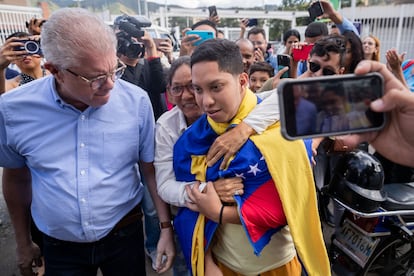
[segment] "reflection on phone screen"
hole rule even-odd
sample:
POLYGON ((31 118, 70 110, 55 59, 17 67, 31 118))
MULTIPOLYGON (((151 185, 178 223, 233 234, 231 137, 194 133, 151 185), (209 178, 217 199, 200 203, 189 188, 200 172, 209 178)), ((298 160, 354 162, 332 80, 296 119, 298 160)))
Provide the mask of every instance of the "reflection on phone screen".
POLYGON ((284 103, 286 106, 286 130, 290 136, 314 136, 320 134, 357 132, 366 129, 377 128, 383 125, 384 121, 384 117, 382 113, 373 112, 370 108, 370 103, 374 100, 382 96, 382 87, 380 78, 360 78, 358 79, 348 79, 344 81, 335 80, 310 83, 299 83, 285 87, 283 93, 285 98, 284 103))

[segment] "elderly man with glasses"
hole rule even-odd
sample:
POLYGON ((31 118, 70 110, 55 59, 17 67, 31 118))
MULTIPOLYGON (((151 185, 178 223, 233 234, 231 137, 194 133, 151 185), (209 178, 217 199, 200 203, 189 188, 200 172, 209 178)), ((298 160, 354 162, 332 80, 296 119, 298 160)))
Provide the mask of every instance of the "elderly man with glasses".
MULTIPOLYGON (((157 195, 153 163, 154 153, 154 132, 155 124, 150 101, 146 92, 132 84, 118 79, 126 67, 116 59, 116 39, 112 30, 100 19, 86 10, 74 8, 56 10, 42 28, 41 46, 46 59, 45 68, 52 72, 50 76, 29 83, 1 96, 0 101, 0 166, 7 168, 3 176, 3 190, 16 235, 18 264, 22 275, 34 275, 32 269, 39 264, 39 247, 32 242, 29 231, 30 207, 34 221, 43 235, 43 251, 45 262, 46 275, 96 275, 99 268, 104 275, 145 275, 145 260, 140 205, 143 195, 141 180, 144 176, 154 201, 161 221, 169 223, 171 219, 168 207, 157 195)), ((157 270, 162 273, 171 266, 174 254, 173 233, 170 223, 162 232, 158 246, 157 270)))

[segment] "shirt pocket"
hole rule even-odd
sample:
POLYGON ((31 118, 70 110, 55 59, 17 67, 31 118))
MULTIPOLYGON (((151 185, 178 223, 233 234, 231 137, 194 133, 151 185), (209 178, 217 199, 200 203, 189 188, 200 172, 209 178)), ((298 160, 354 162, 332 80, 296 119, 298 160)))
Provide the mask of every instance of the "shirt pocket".
POLYGON ((129 164, 133 164, 137 163, 139 159, 138 148, 138 144, 139 138, 136 132, 130 131, 123 131, 125 132, 111 133, 104 133, 104 143, 103 147, 104 159, 104 167, 109 168, 116 169, 128 166, 129 164))

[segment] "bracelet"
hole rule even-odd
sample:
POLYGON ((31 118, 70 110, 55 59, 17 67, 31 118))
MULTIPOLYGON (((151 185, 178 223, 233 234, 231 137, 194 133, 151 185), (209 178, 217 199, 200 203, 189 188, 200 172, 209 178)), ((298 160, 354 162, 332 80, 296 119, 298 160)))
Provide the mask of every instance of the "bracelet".
POLYGON ((148 62, 149 62, 158 58, 160 57, 157 56, 150 56, 152 57, 148 57, 146 58, 148 62))
POLYGON ((160 230, 168 228, 172 228, 173 227, 171 221, 166 221, 162 222, 159 222, 159 226, 160 230))
POLYGON ((225 205, 222 205, 220 210, 219 219, 219 223, 221 226, 222 222, 223 212, 225 205))

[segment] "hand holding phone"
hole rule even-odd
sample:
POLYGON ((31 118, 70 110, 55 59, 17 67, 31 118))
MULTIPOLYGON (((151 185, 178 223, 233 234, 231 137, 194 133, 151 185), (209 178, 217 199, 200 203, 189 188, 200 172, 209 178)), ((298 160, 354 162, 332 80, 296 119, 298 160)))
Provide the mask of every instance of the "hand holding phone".
POLYGON ((383 79, 381 75, 377 73, 371 73, 364 75, 353 75, 355 74, 329 76, 300 79, 288 79, 281 82, 278 87, 282 133, 288 140, 318 137, 333 136, 380 130, 385 125, 386 119, 384 113, 374 112, 370 107, 371 102, 383 96, 383 79))
POLYGON ((167 46, 170 44, 170 40, 167 38, 153 38, 155 44, 157 49, 158 49, 163 46, 167 46), (168 45, 164 44, 167 43, 168 45))
POLYGON ((196 35, 200 38, 198 40, 194 41, 193 46, 197 46, 199 45, 206 40, 215 38, 215 34, 211 31, 203 30, 191 30, 186 32, 186 35, 196 35))
POLYGON ((307 60, 311 51, 313 47, 313 44, 298 44, 298 45, 293 47, 292 50, 292 56, 294 61, 307 60))
POLYGON ((265 61, 264 54, 261 49, 262 48, 256 47, 254 50, 254 58, 256 62, 260 62, 265 61))
POLYGON ((309 14, 311 22, 312 22, 318 17, 324 14, 324 10, 322 5, 320 1, 316 1, 312 3, 308 9, 309 14))
POLYGON ((249 18, 246 26, 249 27, 258 26, 258 19, 254 18, 250 18, 250 20, 249 18))

